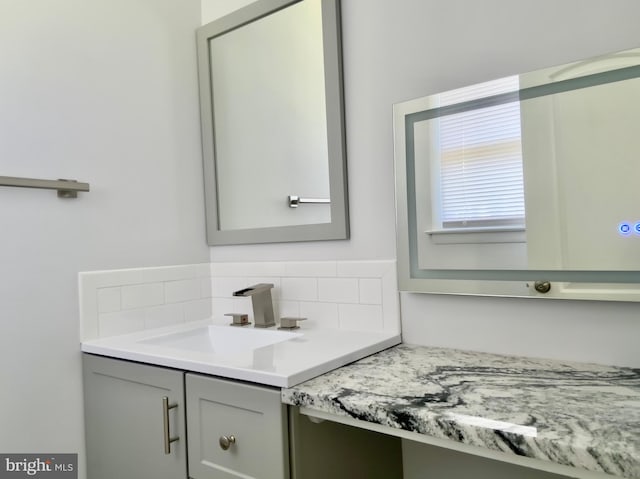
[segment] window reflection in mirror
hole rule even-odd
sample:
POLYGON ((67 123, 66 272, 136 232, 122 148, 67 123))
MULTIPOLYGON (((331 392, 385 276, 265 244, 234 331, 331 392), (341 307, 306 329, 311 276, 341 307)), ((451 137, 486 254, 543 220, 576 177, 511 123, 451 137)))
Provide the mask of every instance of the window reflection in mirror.
MULTIPOLYGON (((394 106, 399 268, 402 289, 417 290, 425 289, 412 279, 429 281, 438 278, 461 283, 461 290, 482 292, 486 289, 476 279, 502 283, 496 290, 509 291, 508 295, 528 295, 523 288, 533 279, 573 282, 606 283, 611 285, 640 282, 640 188, 636 187, 640 172, 640 135, 636 134, 640 118, 640 49, 634 49, 420 98, 394 106)), ((456 292, 456 287, 447 287, 445 292, 456 292)))
MULTIPOLYGON (((431 122, 430 140, 435 150, 431 155, 431 167, 437 180, 432 185, 433 233, 458 231, 485 230, 497 231, 514 228, 524 229, 525 220, 520 113, 519 101, 515 98, 511 102, 444 115, 431 122)), ((519 76, 513 76, 436 95, 439 106, 458 104, 500 94, 519 91, 519 76)))
POLYGON ((519 100, 517 95, 519 83, 518 75, 434 95, 430 99, 431 107, 425 114, 434 118, 415 121, 413 127, 416 182, 431 186, 421 193, 425 199, 417 204, 418 228, 425 233, 420 244, 420 266, 424 268, 466 268, 469 263, 476 268, 484 269, 524 265, 526 255, 524 194, 519 100), (484 251, 480 257, 474 257, 478 247, 484 251), (507 260, 500 253, 508 249, 507 260))

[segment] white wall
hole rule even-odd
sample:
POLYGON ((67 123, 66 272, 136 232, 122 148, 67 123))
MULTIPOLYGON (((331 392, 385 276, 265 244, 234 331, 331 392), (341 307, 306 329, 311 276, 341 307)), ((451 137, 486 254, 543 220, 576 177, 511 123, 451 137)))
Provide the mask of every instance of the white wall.
MULTIPOLYGON (((640 17, 640 3, 635 0, 618 0, 613 4, 604 0, 521 0, 447 0, 343 0, 342 7, 349 194, 352 236, 350 240, 314 243, 215 247, 210 249, 213 261, 319 259, 378 259, 395 257, 395 230, 392 125, 392 104, 473 83, 562 63, 579 58, 637 46, 640 42, 636 19, 640 17)), ((640 337, 640 305, 628 303, 605 303, 473 298, 421 295, 403 295, 401 303, 405 341, 501 352, 525 352, 529 354, 640 365, 640 355, 631 338, 640 337)))
POLYGON ((77 272, 89 270, 209 262, 205 241, 194 30, 200 23, 200 0, 177 1, 169 0, 4 0, 0 2, 0 175, 45 178, 73 178, 91 183, 91 191, 74 200, 57 199, 55 192, 0 187, 0 452, 84 452, 78 316, 77 272))
MULTIPOLYGON (((2 0, 0 12, 0 175, 79 179, 91 183, 92 191, 75 200, 59 200, 53 192, 0 188, 0 306, 0 452, 83 452, 81 383, 78 338, 77 279, 78 271, 191 263, 216 261, 392 259, 395 254, 391 104, 468 83, 629 46, 638 41, 636 20, 640 15, 640 4, 635 0, 616 0, 614 12, 606 0, 449 1, 423 0, 343 0, 345 82, 352 239, 332 242, 206 248, 204 238, 194 30, 200 22, 200 3, 195 0, 2 0)), ((577 329, 592 342, 574 344, 580 354, 590 356, 596 346, 609 354, 620 348, 629 350, 631 339, 640 336, 637 304, 535 303, 526 301, 426 296, 402 298, 407 339, 454 344, 466 336, 466 346, 482 349, 500 349, 523 336, 511 319, 526 310, 527 327, 543 338, 553 330, 556 344, 572 344, 577 329), (452 311, 459 316, 457 335, 443 333, 454 328, 445 316, 452 311), (500 344, 490 340, 505 323, 511 327, 500 344), (425 315, 431 317, 427 333, 410 328, 423 324, 425 315), (536 322, 538 312, 547 316, 542 323, 536 322), (611 338, 603 345, 597 338, 611 338)), ((229 11, 243 2, 215 0, 229 11)))

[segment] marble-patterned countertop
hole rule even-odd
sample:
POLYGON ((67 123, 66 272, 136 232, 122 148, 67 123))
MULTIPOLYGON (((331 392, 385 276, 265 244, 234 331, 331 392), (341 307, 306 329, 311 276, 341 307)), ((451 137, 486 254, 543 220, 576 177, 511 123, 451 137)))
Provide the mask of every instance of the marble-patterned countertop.
POLYGON ((401 344, 282 391, 283 403, 299 406, 493 450, 627 478, 640 478, 640 369, 636 369, 501 355, 401 344))

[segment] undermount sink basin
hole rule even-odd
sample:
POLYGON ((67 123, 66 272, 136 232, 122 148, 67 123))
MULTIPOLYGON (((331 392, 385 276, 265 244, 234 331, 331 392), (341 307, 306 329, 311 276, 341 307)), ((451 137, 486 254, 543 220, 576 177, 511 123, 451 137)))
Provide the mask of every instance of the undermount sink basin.
POLYGON ((264 329, 256 329, 252 327, 238 327, 210 325, 183 332, 169 334, 139 341, 140 344, 146 344, 160 346, 175 349, 204 352, 225 355, 254 350, 283 342, 302 336, 302 333, 264 329))

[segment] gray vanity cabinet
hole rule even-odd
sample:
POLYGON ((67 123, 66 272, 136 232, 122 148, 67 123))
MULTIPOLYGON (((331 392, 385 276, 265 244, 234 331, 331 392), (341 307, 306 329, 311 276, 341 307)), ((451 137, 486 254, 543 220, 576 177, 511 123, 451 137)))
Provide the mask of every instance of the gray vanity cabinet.
POLYGON ((184 396, 184 373, 180 371, 83 354, 85 421, 88 479, 178 479, 187 477, 187 462, 184 396), (166 396, 169 436, 179 438, 169 444, 169 451, 165 451, 164 400, 166 396))
POLYGON ((156 366, 85 354, 83 358, 87 468, 89 479, 183 479, 234 478, 289 479, 289 461, 287 407, 281 403, 279 389, 252 385, 156 366))
POLYGON ((195 374, 186 373, 189 474, 194 479, 233 479, 238 478, 285 479, 289 477, 288 436, 286 406, 281 404, 280 389, 257 386, 195 374))

